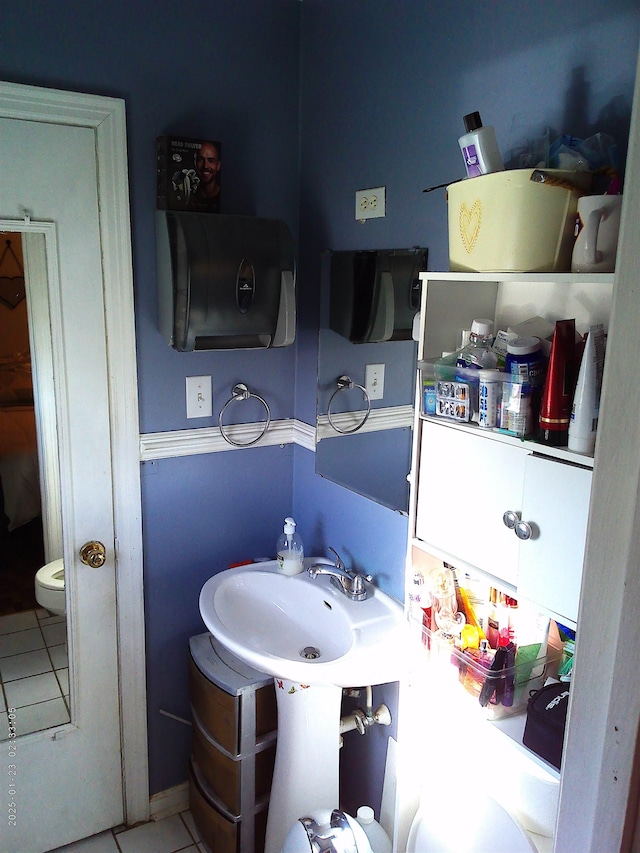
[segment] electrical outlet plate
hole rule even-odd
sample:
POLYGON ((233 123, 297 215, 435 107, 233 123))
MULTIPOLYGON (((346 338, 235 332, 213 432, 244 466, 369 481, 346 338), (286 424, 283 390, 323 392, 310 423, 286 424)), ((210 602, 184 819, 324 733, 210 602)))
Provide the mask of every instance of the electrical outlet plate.
POLYGON ((386 189, 385 186, 374 188, 356 191, 355 196, 355 216, 356 220, 363 220, 373 218, 385 217, 386 213, 386 189))

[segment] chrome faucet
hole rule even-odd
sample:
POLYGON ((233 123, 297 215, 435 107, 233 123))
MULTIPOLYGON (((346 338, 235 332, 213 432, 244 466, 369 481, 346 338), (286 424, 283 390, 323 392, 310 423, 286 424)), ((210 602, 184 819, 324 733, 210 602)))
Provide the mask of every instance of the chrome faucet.
POLYGON ((372 576, 361 574, 353 570, 347 570, 344 563, 336 550, 331 548, 327 549, 335 555, 335 565, 318 563, 306 568, 309 575, 313 580, 319 575, 326 575, 330 577, 330 582, 335 586, 352 601, 363 601, 369 596, 364 581, 371 582, 372 576))

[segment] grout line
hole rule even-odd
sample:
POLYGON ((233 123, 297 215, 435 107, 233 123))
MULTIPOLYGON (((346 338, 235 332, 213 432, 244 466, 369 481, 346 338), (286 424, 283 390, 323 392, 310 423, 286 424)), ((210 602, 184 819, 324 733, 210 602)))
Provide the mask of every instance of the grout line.
MULTIPOLYGON (((193 839, 193 843, 197 846, 200 841, 199 837, 195 837, 189 826, 188 822, 185 820, 184 815, 187 814, 188 810, 179 813, 180 818, 185 826, 189 835, 193 839)), ((195 823, 192 814, 191 817, 191 821, 195 830, 195 823)))

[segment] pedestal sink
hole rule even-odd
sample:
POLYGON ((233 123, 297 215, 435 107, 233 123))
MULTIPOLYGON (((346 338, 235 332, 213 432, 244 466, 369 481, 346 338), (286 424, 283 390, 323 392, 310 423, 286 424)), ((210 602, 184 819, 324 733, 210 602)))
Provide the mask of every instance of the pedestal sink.
MULTIPOLYGON (((367 600, 354 602, 333 586, 325 575, 312 579, 306 572, 290 577, 280 574, 276 560, 222 571, 205 583, 200 595, 200 611, 206 627, 225 647, 255 668, 274 676, 278 709, 278 739, 267 826, 265 853, 280 853, 287 833, 297 819, 319 808, 338 809, 339 741, 342 687, 374 685, 400 679, 407 658, 407 627, 401 604, 369 583, 367 600)), ((305 566, 330 560, 307 559, 305 566)))

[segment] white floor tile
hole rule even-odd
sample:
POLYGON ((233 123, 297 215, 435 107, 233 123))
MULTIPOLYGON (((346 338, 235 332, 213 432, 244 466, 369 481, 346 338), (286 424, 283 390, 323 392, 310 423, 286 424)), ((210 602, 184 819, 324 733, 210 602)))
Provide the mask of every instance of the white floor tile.
POLYGON ((57 849, 51 853, 120 853, 113 836, 112 832, 108 831, 57 849))
POLYGON ((68 653, 66 644, 62 644, 48 647, 48 651, 52 661, 55 670, 68 667, 68 653))
POLYGON ((116 836, 122 853, 174 853, 194 846, 193 841, 179 815, 174 815, 161 821, 148 823, 132 829, 123 831, 116 836))
POLYGON ((33 651, 6 658, 0 658, 0 675, 3 681, 7 682, 47 672, 52 671, 52 665, 48 653, 44 648, 33 651))
POLYGON ((69 690, 69 672, 68 668, 64 668, 56 671, 56 675, 63 695, 68 696, 70 691, 69 690))
POLYGON ((179 814, 186 824, 191 834, 196 841, 201 841, 200 837, 192 815, 190 811, 186 811, 179 814))
POLYGON ((21 612, 7 615, 0 618, 0 634, 6 634, 24 630, 28 628, 32 628, 37 627, 38 623, 34 610, 21 612))
POLYGON ((66 642, 67 633, 65 620, 59 622, 42 626, 42 632, 44 635, 47 646, 54 646, 66 642))
MULTIPOLYGON (((68 723, 70 719, 67 707, 62 697, 21 708, 17 708, 15 723, 17 734, 22 735, 68 723)), ((3 712, 0 716, 0 733, 7 732, 7 714, 3 712)))
POLYGON ((43 636, 40 628, 34 628, 16 632, 6 635, 0 635, 0 658, 14 655, 45 647, 43 636))
MULTIPOLYGON (((0 712, 6 711, 6 705, 3 691, 0 690, 0 712)), ((0 741, 5 739, 7 736, 6 726, 0 729, 0 741)))
POLYGON ((46 610, 39 610, 41 611, 36 611, 36 615, 41 626, 63 622, 67 623, 66 622, 66 616, 61 616, 53 614, 46 610))
POLYGON ((16 709, 53 699, 61 695, 59 684, 53 671, 33 676, 9 682, 4 685, 8 704, 16 709))

